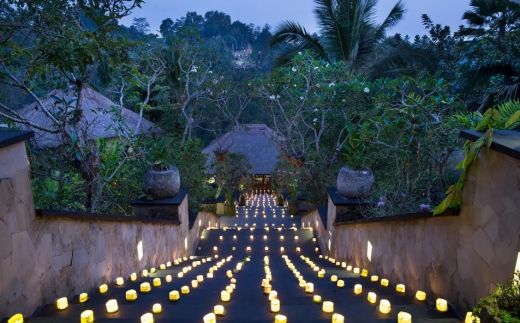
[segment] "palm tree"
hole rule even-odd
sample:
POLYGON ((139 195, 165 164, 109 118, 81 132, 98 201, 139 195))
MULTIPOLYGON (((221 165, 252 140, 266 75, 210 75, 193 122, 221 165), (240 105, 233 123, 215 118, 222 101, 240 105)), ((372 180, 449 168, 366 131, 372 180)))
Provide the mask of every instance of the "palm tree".
POLYGON ((272 46, 284 43, 291 45, 279 58, 279 63, 286 61, 292 57, 297 51, 309 50, 315 58, 332 61, 343 61, 349 66, 351 71, 355 68, 364 65, 373 53, 376 45, 384 39, 386 30, 396 25, 403 17, 405 9, 401 0, 397 2, 384 21, 380 25, 375 22, 377 0, 315 0, 316 7, 314 11, 320 27, 320 36, 312 35, 307 32, 304 27, 295 22, 287 21, 281 24, 275 32, 271 44, 272 46))

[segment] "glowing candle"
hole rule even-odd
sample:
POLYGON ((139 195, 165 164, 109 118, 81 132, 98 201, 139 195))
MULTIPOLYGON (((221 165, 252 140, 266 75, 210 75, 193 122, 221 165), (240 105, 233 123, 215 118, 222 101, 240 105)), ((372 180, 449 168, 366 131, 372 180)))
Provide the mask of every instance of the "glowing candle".
POLYGON ((168 282, 168 283, 172 281, 172 276, 171 275, 167 275, 165 278, 166 282, 168 282))
POLYGON ((269 285, 264 286, 264 294, 269 294, 271 291, 272 287, 269 283, 269 285))
POLYGON ((156 268, 154 267, 150 269, 151 274, 152 273, 155 273, 156 272, 156 268))
POLYGON ((441 312, 444 312, 448 311, 448 305, 446 300, 441 298, 438 298, 436 301, 436 309, 441 312))
POLYGON ((338 279, 337 275, 332 275, 331 278, 331 282, 337 282, 338 280, 338 279))
POLYGON ((159 266, 160 270, 165 270, 166 269, 166 265, 164 264, 160 264, 160 268, 159 266))
POLYGON ((188 273, 189 269, 190 271, 189 267, 184 267, 182 270, 182 271, 184 274, 188 273))
POLYGON ((157 277, 158 278, 154 278, 153 281, 153 286, 157 287, 160 286, 161 286, 161 279, 157 277))
POLYGON ((274 313, 276 313, 280 311, 280 301, 277 299, 272 299, 270 303, 270 311, 274 313))
POLYGON ((181 289, 181 293, 184 294, 189 294, 190 290, 188 286, 182 286, 181 289))
POLYGON ((149 282, 144 282, 140 284, 140 291, 143 293, 147 293, 151 291, 151 287, 149 282))
POLYGON ((337 282, 337 286, 338 288, 342 288, 346 285, 345 284, 343 280, 338 280, 337 282))
POLYGON ((219 250, 218 249, 217 246, 214 246, 213 249, 215 251, 219 250))
POLYGON ((199 282, 203 282, 204 278, 203 275, 197 275, 196 280, 199 282))
POLYGON ((230 293, 233 293, 234 289, 229 285, 228 286, 227 285, 225 289, 228 293, 232 294, 230 293))
POLYGON ((106 293, 108 290, 108 286, 107 284, 103 284, 99 286, 99 289, 100 293, 106 293))
POLYGON ((412 321, 412 319, 411 314, 410 314, 406 312, 402 312, 402 311, 398 313, 398 323, 411 323, 412 321))
POLYGON ((358 274, 360 273, 360 269, 357 267, 356 266, 353 270, 353 273, 358 274))
POLYGON ((300 279, 299 282, 299 287, 304 288, 306 288, 306 281, 302 279, 300 279))
POLYGON ((174 290, 169 293, 169 298, 171 301, 175 301, 181 298, 180 297, 178 290, 174 290))
POLYGON ((224 290, 225 291, 221 291, 221 299, 223 302, 227 302, 230 301, 230 293, 228 291, 224 290))
POLYGON ((118 311, 118 304, 116 299, 111 299, 107 301, 106 305, 106 309, 108 313, 114 313, 118 311))
POLYGON ((124 284, 124 279, 121 277, 117 277, 116 280, 116 285, 120 286, 124 284))
POLYGON ((88 299, 88 294, 86 293, 81 293, 79 297, 79 302, 82 303, 86 302, 88 299))
POLYGON ((321 303, 322 298, 321 297, 320 295, 314 295, 313 298, 313 302, 318 304, 321 303))
POLYGON ((340 314, 336 313, 335 312, 332 316, 332 323, 344 323, 344 316, 340 314))
POLYGON ((136 273, 132 273, 130 276, 131 281, 136 281, 137 279, 137 274, 136 273))
POLYGON ((284 247, 281 247, 280 250, 282 252, 284 252, 284 247))
POLYGON ((389 283, 388 279, 381 279, 381 285, 386 287, 390 284, 389 283))
POLYGON ((423 291, 419 291, 421 290, 417 291, 415 295, 415 299, 419 301, 424 301, 426 298, 426 293, 423 291))
POLYGON ((473 316, 472 312, 467 312, 464 323, 480 323, 480 318, 473 316))
POLYGON ((342 268, 346 268, 347 267, 346 262, 342 262, 341 265, 342 268))
POLYGON ((361 273, 361 276, 364 277, 368 277, 368 271, 369 270, 363 269, 361 273))
POLYGON ((236 279, 235 278, 231 278, 230 281, 231 284, 236 284, 236 279))
POLYGON ((153 314, 151 313, 147 313, 141 316, 141 323, 153 323, 154 321, 153 314))
POLYGON ((184 275, 184 273, 182 272, 180 272, 177 274, 178 278, 182 278, 184 275))
POLYGON ((274 299, 277 299, 277 292, 275 291, 271 291, 268 296, 268 300, 270 301, 274 299))
POLYGON ((287 317, 283 315, 276 315, 275 317, 275 321, 273 322, 278 323, 287 323, 287 317))
POLYGON ((360 284, 356 284, 354 287, 354 293, 359 295, 360 294, 362 293, 362 285, 360 284))
POLYGON ((371 277, 371 281, 373 282, 377 282, 379 279, 380 278, 376 275, 372 275, 371 277))
POLYGON ((249 245, 247 248, 246 246, 246 251, 249 251, 247 252, 251 251, 251 247, 249 245))
POLYGON ((314 291, 314 287, 313 283, 306 283, 305 288, 305 292, 308 293, 313 293, 314 291))
POLYGON ((62 297, 62 298, 57 299, 56 304, 57 309, 59 310, 63 310, 67 308, 68 306, 68 299, 66 297, 62 297))
MULTIPOLYGON (((171 267, 172 265, 171 261, 168 261, 166 265, 166 267, 171 267)), ((202 261, 205 262, 205 260, 202 261)))
POLYGON ((405 285, 403 284, 397 284, 396 287, 396 291, 400 293, 405 293, 405 285))
POLYGON ((214 314, 217 315, 225 315, 225 310, 224 306, 220 305, 216 305, 215 307, 214 305, 214 314))
POLYGON ((347 266, 346 270, 348 271, 352 271, 352 266, 350 265, 348 266, 347 266))
POLYGON ((300 252, 301 251, 300 247, 297 247, 296 250, 296 252, 300 252))
POLYGON ((204 323, 216 323, 216 317, 215 313, 208 313, 210 314, 206 314, 203 318, 204 323))
POLYGON ((83 323, 90 323, 94 322, 94 314, 92 310, 84 310, 80 315, 80 322, 83 323))
POLYGON ((196 280, 192 280, 191 283, 192 288, 198 288, 198 281, 196 280))
POLYGON ((324 278, 325 274, 325 271, 321 270, 317 272, 319 273, 317 274, 319 278, 324 278))
POLYGON ((142 272, 142 276, 144 277, 148 277, 148 270, 144 269, 142 272))
POLYGON ((152 312, 155 314, 160 314, 162 312, 162 308, 161 304, 157 303, 153 304, 152 308, 152 312))
POLYGON ((332 313, 334 310, 334 305, 332 301, 324 301, 322 307, 322 311, 326 313, 332 313))
POLYGON ((367 298, 368 301, 373 304, 376 303, 377 299, 377 295, 373 292, 369 292, 367 298))
POLYGON ((17 313, 10 317, 7 322, 10 323, 23 323, 24 321, 23 315, 19 313, 17 313))
POLYGON ((382 299, 380 302, 379 306, 379 310, 381 313, 386 314, 390 313, 391 309, 391 306, 389 301, 385 299, 382 299))
POLYGON ((132 289, 131 289, 125 292, 125 299, 129 301, 133 301, 137 299, 137 294, 136 290, 132 289))
POLYGON ((263 249, 266 251, 270 250, 269 249, 267 246, 263 249))

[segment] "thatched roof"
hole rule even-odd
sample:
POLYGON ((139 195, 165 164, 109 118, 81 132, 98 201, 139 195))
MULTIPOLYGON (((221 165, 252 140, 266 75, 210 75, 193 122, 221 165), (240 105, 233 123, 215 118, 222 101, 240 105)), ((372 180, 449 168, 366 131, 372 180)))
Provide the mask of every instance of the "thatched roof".
MULTIPOLYGON (((121 131, 131 131, 136 132, 139 115, 132 111, 119 106, 106 97, 90 88, 83 89, 82 107, 82 111, 80 123, 80 128, 85 131, 86 139, 107 138, 107 139, 117 137, 121 131)), ((75 106, 76 93, 71 90, 67 92, 60 90, 52 90, 42 102, 44 106, 54 115, 62 115, 63 104, 58 101, 62 100, 75 106)), ((54 126, 52 121, 42 110, 37 103, 33 103, 20 111, 20 115, 33 123, 41 126, 50 129, 54 126)), ((61 134, 53 134, 37 129, 29 129, 35 131, 35 140, 38 146, 42 148, 50 148, 59 146, 65 143, 61 134)), ((160 129, 148 120, 142 118, 138 133, 145 134, 152 134, 160 132, 160 129)))
MULTIPOLYGON (((252 166, 249 172, 252 174, 270 174, 276 166, 281 153, 280 148, 280 144, 283 140, 270 128, 264 124, 244 124, 236 127, 219 138, 213 141, 210 145, 203 149, 203 153, 208 154, 207 166, 211 165, 215 159, 215 153, 226 151, 240 153, 246 156, 252 166)), ((212 173, 215 171, 211 170, 208 172, 212 173)))

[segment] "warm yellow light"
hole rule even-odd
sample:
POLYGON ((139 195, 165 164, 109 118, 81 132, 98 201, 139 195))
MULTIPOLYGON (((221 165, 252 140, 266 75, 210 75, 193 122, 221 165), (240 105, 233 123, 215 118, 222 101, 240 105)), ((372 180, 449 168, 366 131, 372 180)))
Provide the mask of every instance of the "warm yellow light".
POLYGON ((99 286, 99 289, 100 293, 106 293, 108 290, 108 286, 107 284, 103 284, 99 286))
POLYGON ((314 295, 313 298, 313 302, 318 304, 321 303, 322 298, 321 297, 320 295, 314 295))
POLYGON ((306 287, 306 281, 302 278, 298 278, 300 279, 299 282, 299 287, 303 288, 304 290, 306 287))
POLYGON ((273 291, 270 292, 268 296, 268 300, 270 301, 274 299, 277 299, 277 292, 273 290, 273 291))
POLYGON ((198 281, 196 280, 192 280, 191 283, 192 288, 198 288, 198 281))
POLYGON ((247 248, 246 246, 246 251, 249 251, 247 252, 251 251, 251 247, 249 245, 247 248))
POLYGON ((424 301, 426 298, 426 293, 423 291, 419 291, 421 290, 417 291, 415 295, 415 299, 419 301, 424 301))
POLYGON ((438 298, 436 301, 436 309, 441 312, 444 312, 448 311, 448 305, 446 300, 441 298, 438 298))
POLYGON ((364 277, 368 277, 368 271, 369 270, 363 269, 361 273, 361 276, 364 277))
MULTIPOLYGON (((166 265, 166 267, 171 267, 172 265, 171 261, 168 261, 166 265)), ((205 262, 204 259, 203 262, 205 262)))
POLYGON ((467 312, 464 323, 480 323, 480 318, 473 316, 472 312, 467 312))
POLYGON ((402 311, 398 313, 398 323, 412 323, 412 319, 411 314, 410 314, 406 312, 402 312, 402 311))
POLYGON ((348 266, 347 266, 346 270, 348 271, 352 271, 352 266, 350 265, 348 266))
POLYGON ((80 315, 80 323, 90 323, 94 322, 94 314, 92 310, 84 310, 80 315))
POLYGON ((161 279, 157 277, 158 278, 154 278, 153 281, 153 286, 157 287, 160 286, 161 286, 161 279))
POLYGON ((336 313, 335 312, 332 316, 332 323, 344 323, 344 316, 340 314, 336 313))
POLYGON ((116 280, 116 285, 120 286, 124 284, 124 279, 121 277, 117 277, 116 280))
POLYGON ((59 310, 63 310, 67 308, 68 306, 68 299, 66 297, 62 297, 62 298, 57 299, 56 304, 57 309, 59 310))
POLYGON ((88 299, 88 294, 86 293, 81 293, 79 297, 79 302, 82 303, 86 302, 88 299))
POLYGON ((177 290, 173 290, 169 292, 169 299, 172 301, 176 301, 176 300, 180 299, 180 295, 178 291, 177 290))
POLYGON ((322 307, 322 311, 326 313, 333 313, 334 311, 334 305, 332 301, 324 301, 322 307))
POLYGON ((396 287, 396 291, 400 293, 405 293, 405 285, 403 284, 397 284, 396 287))
POLYGON ((270 250, 269 249, 267 246, 263 249, 266 251, 270 250))
POLYGON ((142 269, 142 276, 144 277, 148 277, 149 273, 148 274, 148 270, 144 269, 143 271, 142 269))
POLYGON ((7 322, 10 323, 23 323, 24 321, 23 315, 19 313, 17 313, 10 317, 7 322))
POLYGON ((313 293, 314 291, 314 287, 313 283, 306 283, 305 288, 305 292, 308 293, 313 293))
POLYGON ((137 299, 137 294, 136 290, 132 289, 126 291, 125 296, 126 300, 131 301, 133 301, 137 299))
POLYGON ((389 283, 388 279, 381 279, 381 285, 386 287, 390 284, 389 283))
POLYGON ((339 288, 343 288, 345 286, 345 282, 342 280, 338 280, 337 283, 337 287, 339 288))
POLYGON ((301 251, 300 247, 297 247, 296 250, 296 252, 300 252, 301 251))
POLYGON ((213 277, 213 272, 208 272, 206 276, 208 279, 214 278, 213 277))
POLYGON ((220 305, 216 305, 215 307, 214 305, 214 314, 217 315, 225 315, 225 310, 224 306, 220 305))
POLYGON ((353 273, 358 274, 360 273, 360 268, 356 267, 353 269, 353 273))
POLYGON ((199 282, 203 282, 204 278, 204 276, 202 275, 197 275, 196 280, 199 282))
POLYGON ((151 287, 149 282, 144 282, 140 284, 140 291, 143 293, 147 293, 151 291, 151 287))
POLYGON ((382 299, 380 302, 379 306, 379 310, 381 313, 386 314, 390 313, 391 309, 391 306, 389 301, 385 299, 382 299))
POLYGON ((177 274, 178 278, 182 278, 184 275, 184 273, 182 272, 180 272, 177 274))
POLYGON ((161 304, 157 303, 153 304, 152 308, 152 312, 155 314, 160 314, 162 312, 162 308, 161 304))
POLYGON ((325 271, 323 270, 318 271, 318 274, 317 274, 319 278, 324 278, 325 274, 325 271))
POLYGON ((131 281, 136 281, 137 279, 137 274, 136 273, 132 273, 130 276, 131 281))
POLYGON ((228 291, 224 290, 222 291, 221 292, 221 299, 223 302, 227 302, 230 301, 230 293, 228 291))
POLYGON ((346 268, 347 267, 346 262, 342 262, 341 265, 342 268, 346 268))
POLYGON ((362 293, 362 285, 360 284, 356 284, 354 287, 354 293, 359 295, 360 294, 362 293))
POLYGON ((332 275, 331 278, 331 282, 337 282, 338 280, 338 279, 337 275, 332 275))
POLYGON ((141 316, 141 323, 154 323, 154 321, 153 314, 151 313, 147 313, 141 316))
POLYGON ((150 273, 155 273, 156 272, 156 268, 154 267, 153 266, 150 270, 150 273))
POLYGON ((376 303, 377 299, 377 295, 373 292, 369 292, 367 296, 367 300, 371 303, 373 304, 376 303))
POLYGON ((118 304, 116 299, 111 299, 107 301, 106 305, 106 309, 108 313, 114 313, 118 311, 118 304))
POLYGON ((227 285, 225 289, 228 293, 232 294, 234 290, 233 287, 232 288, 229 284, 228 287, 227 285))
POLYGON ((203 322, 206 323, 216 323, 216 318, 215 313, 208 313, 210 314, 206 314, 203 318, 203 322))
POLYGON ((380 278, 376 275, 372 275, 371 277, 371 281, 373 282, 377 282, 379 279, 380 278))
POLYGON ((217 246, 214 246, 213 249, 215 251, 219 250, 218 249, 217 246))
POLYGON ((160 264, 160 268, 159 266, 160 270, 165 270, 166 269, 166 265, 164 264, 160 264))
POLYGON ((272 287, 269 283, 269 285, 264 286, 264 294, 269 294, 271 291, 272 287))
POLYGON ((284 247, 281 247, 280 250, 282 252, 284 252, 284 247))
POLYGON ((169 283, 170 282, 172 281, 172 276, 170 275, 168 275, 165 277, 165 281, 169 283))
POLYGON ((280 311, 280 301, 277 299, 274 299, 270 300, 270 311, 274 313, 276 313, 280 311))
POLYGON ((188 286, 182 286, 181 289, 181 293, 184 294, 189 294, 190 290, 188 286))

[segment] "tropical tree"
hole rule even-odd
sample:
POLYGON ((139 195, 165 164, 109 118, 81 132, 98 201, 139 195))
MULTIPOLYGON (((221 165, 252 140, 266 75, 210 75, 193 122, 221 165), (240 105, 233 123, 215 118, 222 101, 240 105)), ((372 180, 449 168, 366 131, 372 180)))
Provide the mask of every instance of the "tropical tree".
POLYGON ((363 66, 372 55, 377 44, 384 39, 386 31, 397 24, 403 17, 405 10, 403 3, 399 0, 381 24, 375 22, 377 0, 315 0, 316 7, 314 11, 320 28, 320 36, 312 35, 302 26, 296 22, 286 21, 275 31, 271 44, 275 45, 284 43, 293 45, 279 57, 279 62, 283 63, 300 51, 309 50, 315 59, 331 61, 343 61, 349 68, 351 72, 356 68, 363 66))

